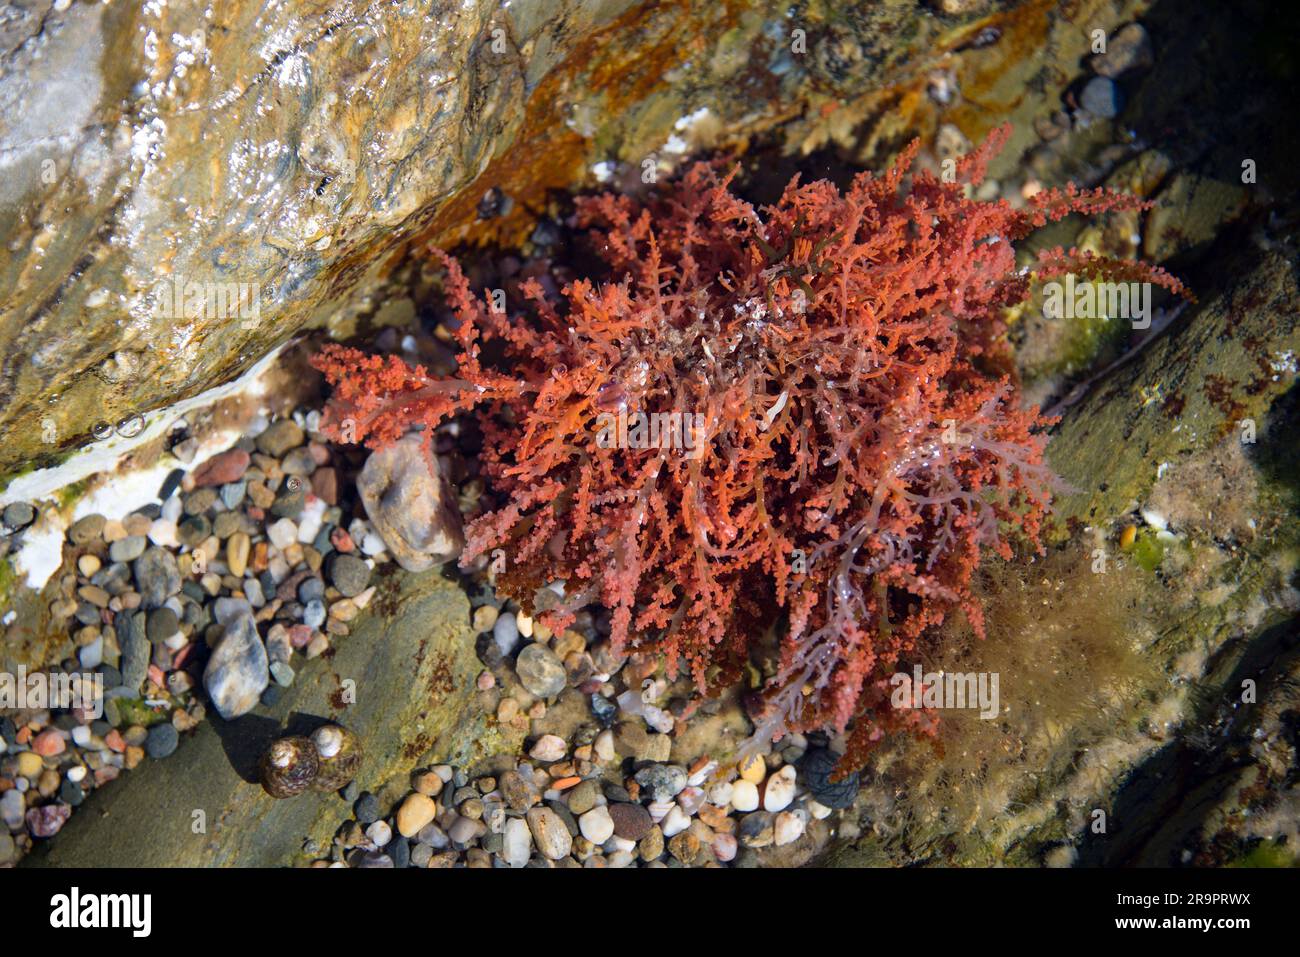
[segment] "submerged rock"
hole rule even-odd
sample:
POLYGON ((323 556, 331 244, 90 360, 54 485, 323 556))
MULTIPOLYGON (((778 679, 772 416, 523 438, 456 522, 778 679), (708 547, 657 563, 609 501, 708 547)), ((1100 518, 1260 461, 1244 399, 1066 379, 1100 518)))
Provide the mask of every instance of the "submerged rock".
POLYGON ((436 472, 437 459, 425 455, 421 433, 410 433, 397 442, 371 453, 357 479, 357 486, 369 518, 398 562, 409 571, 421 571, 458 557, 464 544, 462 521, 455 495, 445 477, 436 472))
POLYGON ((204 673, 204 685, 214 705, 223 718, 230 720, 251 711, 257 704, 260 696, 269 683, 269 671, 266 649, 259 636, 252 615, 245 610, 234 614, 225 625, 225 634, 210 658, 204 673))

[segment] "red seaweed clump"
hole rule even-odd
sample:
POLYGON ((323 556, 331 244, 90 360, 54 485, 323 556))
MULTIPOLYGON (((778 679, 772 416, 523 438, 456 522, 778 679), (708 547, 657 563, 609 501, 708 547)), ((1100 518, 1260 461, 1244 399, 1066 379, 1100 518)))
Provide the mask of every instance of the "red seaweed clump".
MULTIPOLYGON (((331 344, 314 360, 336 388, 323 425, 334 436, 380 446, 418 424, 431 428, 460 413, 476 413, 484 435, 482 469, 502 504, 470 523, 463 565, 500 550, 507 560, 497 588, 557 632, 591 602, 608 607, 615 649, 653 648, 707 693, 739 679, 754 642, 778 620, 784 624, 779 668, 754 708, 759 743, 791 730, 853 727, 851 762, 894 726, 928 727, 923 712, 890 710, 888 678, 916 652, 918 640, 957 608, 982 627, 969 582, 985 549, 1009 556, 1012 537, 1036 545, 1054 477, 1043 463, 1043 418, 1020 404, 1004 344, 1003 309, 1028 297, 1032 274, 1015 267, 1013 243, 1053 219, 1143 206, 1128 194, 1067 188, 1040 192, 1023 208, 966 198, 1009 132, 1003 127, 957 165, 952 183, 911 169, 916 143, 881 177, 860 173, 843 194, 830 182, 790 183, 776 205, 757 209, 728 190, 731 177, 702 162, 646 201, 610 194, 578 200, 577 220, 612 273, 607 281, 574 280, 556 297, 530 279, 515 311, 473 293, 456 262, 442 252, 460 352, 456 377, 433 377, 423 368, 331 344)), ((1180 293, 1180 283, 1155 267, 1056 250, 1040 257, 1037 278, 1072 272, 1153 282, 1180 293)))

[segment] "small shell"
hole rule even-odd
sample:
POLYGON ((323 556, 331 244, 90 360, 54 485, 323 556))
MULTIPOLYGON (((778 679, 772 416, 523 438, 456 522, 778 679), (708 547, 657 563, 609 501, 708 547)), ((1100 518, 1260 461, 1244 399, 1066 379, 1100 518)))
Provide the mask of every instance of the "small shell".
POLYGON ((332 724, 323 726, 314 732, 311 739, 319 757, 319 772, 312 785, 318 791, 327 792, 340 790, 353 780, 360 768, 363 755, 361 743, 355 734, 342 726, 332 724))
POLYGON ((310 739, 300 736, 288 736, 275 741, 263 756, 260 763, 261 778, 264 789, 272 796, 278 799, 292 797, 307 790, 319 774, 320 762, 316 748, 310 739))

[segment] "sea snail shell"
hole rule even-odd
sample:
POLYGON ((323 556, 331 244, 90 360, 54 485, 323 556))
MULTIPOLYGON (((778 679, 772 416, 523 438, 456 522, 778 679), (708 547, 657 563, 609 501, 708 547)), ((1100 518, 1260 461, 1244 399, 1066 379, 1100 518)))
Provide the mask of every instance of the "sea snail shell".
POLYGON ((305 792, 309 788, 324 792, 340 790, 353 780, 360 767, 362 758, 361 743, 355 734, 343 727, 331 724, 320 727, 310 737, 288 736, 276 740, 262 757, 260 764, 261 779, 264 789, 275 798, 289 798, 305 792))
POLYGON ((360 768, 363 754, 360 741, 354 733, 341 726, 332 724, 319 727, 311 737, 319 758, 319 772, 311 784, 315 790, 325 792, 340 790, 353 780, 360 768))
POLYGON ((275 741, 263 756, 260 763, 261 778, 264 789, 274 798, 287 798, 305 792, 319 775, 320 760, 315 746, 310 739, 300 736, 289 736, 275 741))

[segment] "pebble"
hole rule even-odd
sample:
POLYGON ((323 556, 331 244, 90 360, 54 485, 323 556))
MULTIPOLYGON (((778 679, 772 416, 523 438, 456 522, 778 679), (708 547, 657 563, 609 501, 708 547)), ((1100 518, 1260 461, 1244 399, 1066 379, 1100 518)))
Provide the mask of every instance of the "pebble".
POLYGON ((98 514, 91 514, 75 521, 69 529, 68 536, 75 546, 84 546, 101 537, 106 523, 105 516, 98 514))
POLYGON ((433 799, 426 795, 417 792, 408 795, 399 808, 396 815, 397 830, 405 837, 413 837, 427 825, 432 822, 437 814, 437 805, 433 799))
POLYGON ((615 824, 607 808, 603 806, 597 806, 578 817, 578 823, 581 834, 595 845, 604 844, 615 833, 615 824))
POLYGON ((33 751, 25 751, 19 753, 16 759, 16 771, 19 777, 34 778, 43 770, 44 764, 41 759, 41 755, 33 751))
POLYGON ((766 775, 766 765, 761 757, 753 756, 739 768, 741 779, 756 785, 760 784, 766 775))
POLYGON ((36 755, 44 757, 56 756, 63 753, 66 749, 66 740, 63 734, 55 728, 49 728, 37 735, 32 742, 32 749, 36 755))
POLYGON ((132 535, 115 542, 110 546, 109 553, 110 559, 115 562, 132 562, 143 553, 148 543, 147 538, 142 535, 132 535))
POLYGON ((502 854, 503 858, 510 867, 519 868, 526 865, 531 854, 533 844, 531 831, 528 823, 520 818, 509 818, 506 823, 503 834, 502 854))
POLYGON ((249 535, 243 532, 236 532, 230 536, 227 542, 226 553, 226 561, 230 574, 236 577, 242 577, 246 570, 251 548, 251 540, 249 535))
POLYGON ((35 517, 35 510, 31 505, 25 502, 13 502, 5 507, 3 513, 3 522, 9 529, 16 530, 22 529, 31 524, 35 517))
POLYGON ((513 653, 519 642, 520 634, 517 624, 516 616, 512 613, 507 612, 498 616, 492 626, 493 638, 502 655, 507 656, 513 653))
POLYGON ((481 605, 473 611, 472 626, 476 634, 480 634, 494 629, 495 623, 499 615, 499 610, 491 604, 481 605))
POLYGON ((1105 119, 1115 118, 1122 110, 1124 105, 1123 92, 1113 80, 1105 76, 1094 76, 1084 87, 1079 100, 1081 108, 1093 116, 1105 119))
POLYGON ((372 843, 381 848, 387 846, 391 841, 393 836, 391 826, 385 821, 381 819, 370 824, 365 833, 372 843))
POLYGON ((540 698, 549 698, 559 694, 564 688, 566 683, 566 674, 562 662, 549 648, 539 642, 535 642, 526 646, 520 653, 516 663, 516 672, 521 682, 530 693, 540 698))
POLYGON ((742 818, 737 833, 738 839, 743 846, 751 848, 759 848, 764 847, 772 843, 774 838, 774 827, 773 816, 770 812, 760 810, 751 813, 742 818))
POLYGON ((354 598, 364 591, 370 580, 371 570, 364 560, 349 554, 335 554, 329 563, 328 570, 331 583, 344 597, 354 598))
POLYGON ((180 623, 175 611, 171 607, 163 606, 147 613, 146 634, 151 644, 161 644, 178 632, 180 623))
POLYGON ((54 803, 31 809, 26 812, 25 818, 28 829, 33 836, 43 838, 50 837, 57 833, 71 816, 71 807, 66 804, 54 803))
POLYGON ((224 719, 230 720, 252 710, 258 702, 259 697, 269 684, 269 664, 265 646, 259 636, 253 616, 248 612, 242 612, 225 626, 225 634, 208 661, 203 677, 204 685, 214 706, 224 719))
POLYGON ((291 449, 303 444, 305 436, 301 427, 291 419, 279 419, 269 425, 256 439, 255 444, 258 451, 274 458, 281 458, 291 449))
POLYGON ((115 623, 117 640, 121 651, 121 674, 123 686, 133 693, 138 692, 146 677, 151 657, 151 649, 145 629, 145 615, 141 613, 118 615, 115 623))
POLYGON ((0 819, 10 831, 17 831, 23 826, 25 811, 25 799, 22 792, 15 788, 0 793, 0 819))
POLYGON ((673 805, 665 816, 660 822, 659 825, 665 837, 670 838, 684 831, 691 826, 691 819, 679 805, 673 805))
POLYGON ((759 805, 759 795, 757 787, 751 782, 747 780, 734 781, 730 802, 731 806, 737 811, 744 813, 756 810, 759 805))
POLYGON ((181 591, 181 577, 175 556, 169 551, 156 545, 146 549, 133 563, 133 571, 137 589, 141 596, 142 607, 149 609, 160 607, 170 597, 181 591))
POLYGON ((563 820, 550 807, 533 807, 527 811, 526 818, 533 838, 540 852, 549 860, 559 860, 569 855, 572 848, 572 837, 563 820))
POLYGON ((666 801, 672 799, 686 787, 687 775, 685 769, 677 765, 667 764, 650 764, 637 771, 634 778, 644 793, 656 801, 666 801))
POLYGON ((145 746, 146 753, 152 758, 159 759, 168 757, 176 750, 179 740, 177 730, 172 724, 164 722, 151 726, 146 737, 145 746))
POLYGON ((409 841, 401 836, 392 839, 385 845, 385 849, 392 860, 395 868, 404 868, 410 866, 411 850, 409 841))
POLYGON ((714 837, 712 845, 715 856, 721 863, 728 863, 734 859, 738 851, 738 842, 734 835, 726 833, 717 833, 714 837))
POLYGON ((807 822, 806 812, 799 810, 794 811, 783 811, 776 815, 774 826, 774 842, 777 847, 792 843, 800 838, 805 831, 807 822))
POLYGON ((192 473, 194 488, 201 488, 228 484, 239 480, 247 469, 251 460, 249 453, 241 448, 234 448, 210 458, 192 473))
POLYGON ((782 811, 791 804, 794 798, 796 787, 796 769, 790 765, 785 765, 767 779, 763 791, 763 810, 774 813, 782 811))
POLYGON ((363 792, 357 800, 354 806, 354 813, 358 822, 364 826, 368 826, 379 818, 380 813, 378 800, 375 795, 369 792, 363 792))
POLYGON ((282 551, 297 540, 297 526, 290 518, 282 518, 267 527, 267 537, 272 546, 282 551))
POLYGON ((548 762, 555 762, 561 760, 567 752, 567 745, 563 738, 553 734, 546 734, 537 740, 529 752, 530 756, 539 761, 548 762))
POLYGON ((642 805, 625 802, 616 802, 608 805, 608 812, 613 822, 614 833, 621 838, 632 841, 640 841, 651 829, 654 825, 650 814, 642 805))
POLYGON ((303 612, 303 623, 309 627, 314 628, 319 628, 324 625, 326 618, 326 609, 324 603, 318 599, 313 599, 305 605, 303 612))
POLYGON ((1130 23, 1121 29, 1108 41, 1105 53, 1094 54, 1089 60, 1089 64, 1095 73, 1105 77, 1115 78, 1131 69, 1143 68, 1151 65, 1153 61, 1152 43, 1146 30, 1140 23, 1130 23))
POLYGON ((427 455, 423 447, 424 437, 418 433, 410 433, 401 439, 370 454, 357 477, 357 490, 376 533, 400 565, 408 571, 419 572, 458 556, 463 546, 462 518, 449 482, 439 471, 437 460, 427 455))

